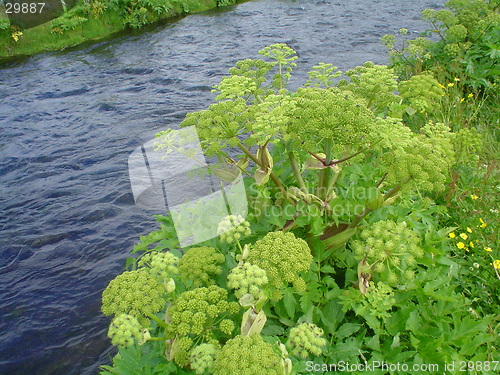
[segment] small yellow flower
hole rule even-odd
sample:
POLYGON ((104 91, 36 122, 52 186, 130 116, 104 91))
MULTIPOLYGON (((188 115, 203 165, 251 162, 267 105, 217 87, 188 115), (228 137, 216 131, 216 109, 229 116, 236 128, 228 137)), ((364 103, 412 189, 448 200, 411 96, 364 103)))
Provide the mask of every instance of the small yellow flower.
POLYGON ((460 100, 460 104, 461 103, 465 101, 465 98, 461 98, 460 100))
POLYGON ((480 227, 483 228, 487 226, 487 225, 481 217, 480 219, 479 219, 481 223, 480 227))
POLYGON ((446 87, 444 85, 440 84, 439 85, 440 87, 444 89, 446 87))
POLYGON ((468 98, 472 98, 474 95, 471 93, 469 93, 468 96, 468 98))
POLYGON ((467 227, 467 232, 472 233, 472 229, 469 227, 467 227))
POLYGON ((449 87, 453 87, 454 85, 454 83, 448 83, 447 86, 449 87))
POLYGON ((499 268, 500 270, 500 260, 496 259, 498 260, 494 260, 493 264, 494 268, 498 270, 499 268))
POLYGON ((471 199, 476 200, 479 198, 477 195, 471 194, 470 197, 471 199))
POLYGON ((459 249, 463 249, 465 248, 465 244, 463 242, 459 242, 458 241, 457 246, 459 249))
POLYGON ((468 235, 464 233, 461 233, 460 236, 463 240, 467 240, 468 239, 468 235))
POLYGON ((448 236, 453 239, 453 238, 457 237, 456 236, 454 232, 450 232, 448 236))
POLYGON ((456 82, 460 81, 461 80, 457 77, 455 77, 454 80, 456 82))
POLYGON ((491 247, 484 247, 484 250, 488 252, 492 252, 493 251, 491 247))
POLYGON ((472 240, 469 244, 469 245, 471 248, 475 248, 475 246, 472 240))

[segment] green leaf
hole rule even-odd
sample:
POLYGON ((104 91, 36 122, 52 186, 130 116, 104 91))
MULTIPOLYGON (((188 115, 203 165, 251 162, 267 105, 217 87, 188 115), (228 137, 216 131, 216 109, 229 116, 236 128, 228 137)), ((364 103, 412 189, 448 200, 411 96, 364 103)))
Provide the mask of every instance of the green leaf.
POLYGON ((285 309, 289 317, 293 320, 294 318, 295 313, 297 304, 297 302, 293 293, 290 289, 285 289, 284 294, 283 300, 285 309))
POLYGON ((366 346, 371 349, 376 351, 380 351, 380 337, 377 333, 376 335, 372 337, 366 342, 366 346))
POLYGON ((349 323, 345 323, 335 332, 335 336, 340 340, 349 336, 356 332, 361 328, 360 324, 349 323))
POLYGON ((335 300, 331 300, 321 309, 321 320, 328 332, 326 333, 334 334, 336 329, 338 325, 344 318, 345 314, 342 309, 342 306, 335 300))

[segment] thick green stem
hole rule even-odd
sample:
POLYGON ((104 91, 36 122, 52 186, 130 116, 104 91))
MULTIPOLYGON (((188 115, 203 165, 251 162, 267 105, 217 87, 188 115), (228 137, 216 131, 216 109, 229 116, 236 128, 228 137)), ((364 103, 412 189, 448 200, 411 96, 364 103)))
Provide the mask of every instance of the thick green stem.
POLYGON ((147 315, 150 319, 154 320, 157 324, 163 328, 167 328, 167 323, 162 320, 155 315, 151 313, 147 313, 147 315))
POLYGON ((293 171, 298 184, 301 191, 305 193, 306 194, 308 194, 308 190, 302 177, 302 175, 299 168, 293 151, 290 151, 288 154, 293 171))
MULTIPOLYGON (((317 195, 320 199, 325 200, 327 196, 327 192, 329 184, 330 174, 330 168, 325 168, 321 170, 319 177, 317 195)), ((324 165, 327 166, 330 164, 332 155, 333 139, 325 139, 324 145, 325 157, 324 165)))

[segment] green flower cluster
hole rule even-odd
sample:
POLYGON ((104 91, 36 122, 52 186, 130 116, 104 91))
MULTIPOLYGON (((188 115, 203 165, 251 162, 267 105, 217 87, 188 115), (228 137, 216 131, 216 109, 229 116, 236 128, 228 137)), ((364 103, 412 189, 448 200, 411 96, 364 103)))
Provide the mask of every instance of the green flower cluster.
POLYGON ((218 155, 224 148, 237 146, 240 142, 239 137, 249 131, 248 127, 249 123, 253 118, 249 111, 245 100, 241 98, 236 99, 223 101, 215 103, 209 106, 208 110, 205 110, 188 114, 184 120, 180 125, 181 127, 196 126, 197 132, 204 151, 208 156, 218 155))
POLYGON ((410 79, 399 84, 399 94, 414 111, 424 113, 432 113, 440 109, 440 104, 441 98, 444 94, 444 90, 437 80, 428 72, 425 72, 420 74, 412 76, 410 79))
POLYGON ((320 89, 316 88, 299 88, 294 96, 295 108, 291 114, 291 121, 288 127, 285 139, 289 138, 295 142, 297 148, 304 148, 308 150, 316 150, 317 139, 332 139, 335 144, 346 145, 364 144, 367 135, 372 129, 375 114, 366 107, 364 100, 347 91, 343 91, 337 88, 320 89))
POLYGON ((203 247, 191 247, 180 259, 178 267, 179 273, 185 282, 191 280, 192 280, 195 287, 214 284, 213 278, 222 272, 221 264, 225 262, 225 257, 216 249, 212 247, 203 247))
POLYGON ((127 314, 137 317, 143 326, 148 323, 143 317, 158 312, 165 307, 165 301, 164 296, 166 291, 164 286, 160 283, 156 277, 150 275, 148 271, 144 269, 140 269, 135 271, 128 271, 124 272, 111 281, 103 293, 102 298, 102 312, 106 315, 112 315, 127 314))
POLYGON ((268 283, 268 279, 265 270, 256 265, 254 265, 248 262, 245 262, 232 269, 228 276, 227 288, 235 289, 235 294, 238 299, 244 295, 249 294, 253 296, 255 300, 257 300, 264 295, 260 288, 268 283))
POLYGON ((387 147, 392 150, 384 153, 382 157, 388 173, 387 180, 388 185, 402 184, 403 189, 412 189, 417 188, 424 191, 443 191, 449 171, 454 162, 453 137, 448 128, 441 124, 428 124, 422 128, 422 134, 414 134, 397 120, 391 119, 379 119, 378 135, 382 137, 381 147, 387 147))
POLYGON ((364 266, 367 269, 362 270, 365 274, 370 274, 374 271, 379 273, 385 277, 388 283, 393 284, 398 283, 398 276, 394 270, 403 271, 403 276, 407 279, 412 279, 414 275, 412 269, 416 264, 416 259, 423 257, 424 253, 423 249, 419 246, 421 242, 421 238, 415 232, 408 228, 406 222, 397 223, 391 220, 383 220, 375 223, 361 232, 360 236, 363 240, 356 240, 352 242, 352 247, 355 255, 358 260, 365 259, 364 266))
POLYGON ((351 70, 349 70, 344 74, 350 78, 350 83, 343 79, 339 82, 338 87, 352 91, 360 97, 364 99, 368 108, 373 108, 376 113, 381 113, 397 101, 398 97, 393 93, 397 88, 396 76, 393 69, 383 65, 376 65, 371 62, 366 62, 363 66, 359 66, 351 70))
POLYGON ((214 360, 219 348, 212 344, 203 343, 203 344, 197 346, 191 351, 190 356, 190 367, 199 375, 203 374, 207 371, 211 373, 213 369, 214 360))
POLYGON ((236 241, 243 237, 250 235, 251 231, 249 222, 244 219, 241 215, 229 215, 224 218, 218 225, 218 234, 220 235, 221 241, 229 243, 236 241))
POLYGON ((391 310, 396 303, 396 299, 394 297, 394 292, 392 288, 386 284, 381 281, 377 282, 379 283, 370 282, 369 286, 366 293, 364 295, 365 298, 363 303, 369 306, 371 314, 376 317, 382 319, 389 318, 392 314, 388 311, 391 310))
POLYGON ((237 302, 227 302, 227 290, 214 285, 211 286, 198 288, 182 293, 170 307, 167 311, 168 317, 168 324, 166 330, 167 337, 184 336, 191 335, 200 336, 206 341, 211 341, 213 338, 212 330, 217 326, 219 330, 226 334, 230 334, 234 329, 234 323, 228 319, 224 319, 217 324, 215 322, 218 317, 228 315, 236 314, 239 310, 239 306, 237 302))
POLYGON ((342 72, 337 70, 337 67, 333 66, 332 64, 320 63, 312 68, 314 69, 308 73, 309 78, 306 82, 305 87, 320 87, 323 85, 325 88, 334 86, 334 79, 341 76, 342 72))
POLYGON ((298 326, 291 329, 288 344, 291 349, 292 354, 306 359, 310 353, 316 356, 321 355, 322 350, 321 348, 327 343, 324 337, 324 333, 322 329, 314 324, 310 323, 303 323, 298 326))
POLYGON ((282 296, 280 290, 286 283, 292 283, 297 291, 305 291, 306 287, 304 280, 299 276, 299 272, 308 270, 313 259, 309 248, 306 242, 300 238, 296 238, 294 234, 289 232, 276 231, 278 232, 271 232, 255 243, 251 248, 248 255, 247 261, 265 270, 271 286, 276 288, 271 298, 278 301, 282 296))
POLYGON ((147 253, 141 258, 139 259, 138 264, 139 267, 144 267, 149 270, 150 274, 159 278, 164 281, 168 281, 172 276, 178 272, 176 265, 179 260, 176 256, 169 252, 160 252, 152 251, 154 252, 147 253))
POLYGON ((214 375, 284 375, 284 369, 280 355, 276 353, 271 345, 263 340, 261 336, 256 334, 248 336, 243 336, 239 335, 227 342, 217 354, 214 364, 214 375))
POLYGON ((124 347, 133 345, 135 341, 139 342, 144 341, 144 335, 142 326, 139 322, 136 317, 130 315, 124 314, 120 314, 113 319, 109 327, 108 333, 108 337, 112 339, 112 344, 116 346, 122 346, 124 347))

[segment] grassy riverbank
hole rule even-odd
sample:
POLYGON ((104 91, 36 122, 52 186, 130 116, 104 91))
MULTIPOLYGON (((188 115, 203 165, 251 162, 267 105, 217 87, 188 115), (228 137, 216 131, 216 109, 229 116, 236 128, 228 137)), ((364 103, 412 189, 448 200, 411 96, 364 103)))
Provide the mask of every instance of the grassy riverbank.
POLYGON ((128 28, 133 29, 162 20, 199 12, 223 5, 230 5, 216 0, 142 1, 105 1, 94 0, 90 1, 83 1, 60 17, 35 27, 24 30, 10 25, 5 13, 5 8, 0 7, 0 61, 15 57, 30 55, 46 51, 59 50, 78 45, 86 41, 100 39, 128 28))

